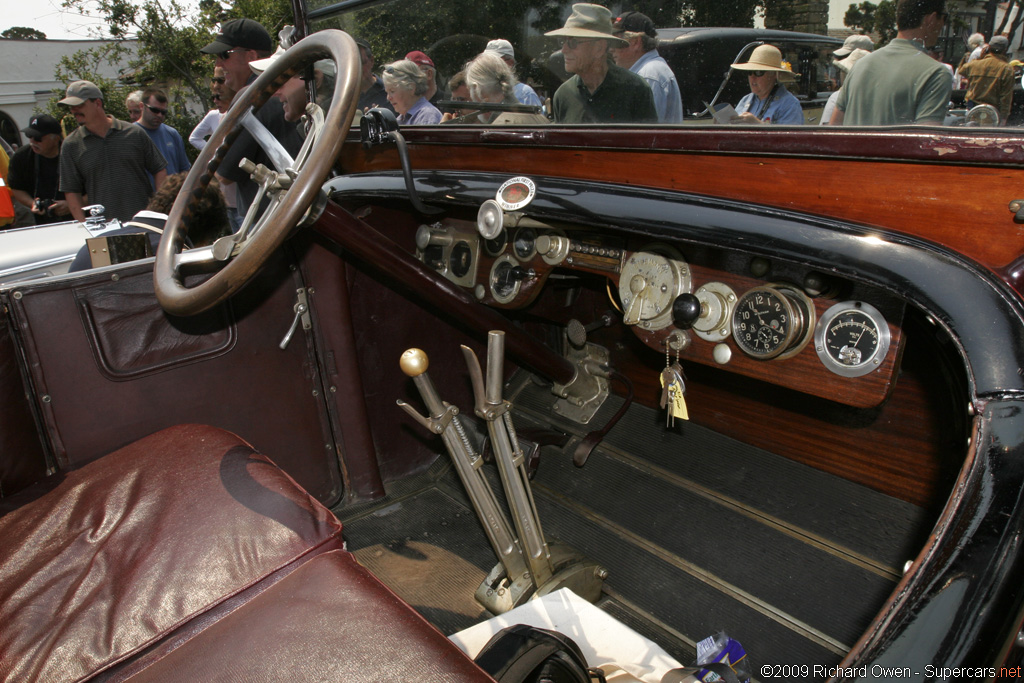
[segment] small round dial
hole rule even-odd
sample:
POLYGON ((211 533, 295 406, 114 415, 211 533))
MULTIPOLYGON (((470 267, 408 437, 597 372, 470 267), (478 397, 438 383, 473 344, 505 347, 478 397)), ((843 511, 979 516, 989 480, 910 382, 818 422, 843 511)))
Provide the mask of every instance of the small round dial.
POLYGON ((865 375, 877 368, 885 358, 890 344, 890 331, 882 314, 871 305, 858 301, 848 301, 837 304, 826 311, 817 324, 815 332, 815 347, 819 357, 828 369, 841 376, 854 377, 865 375))
POLYGON ((505 249, 508 240, 506 231, 501 231, 497 236, 492 239, 486 239, 484 242, 484 248, 487 254, 493 257, 499 256, 505 249))
POLYGON ((791 292, 775 287, 764 286, 751 289, 740 297, 733 312, 733 335, 739 348, 752 358, 763 359, 774 358, 800 343, 805 336, 807 315, 804 302, 791 292))
POLYGON ((689 269, 685 262, 651 251, 642 251, 631 254, 622 267, 620 274, 619 295, 623 308, 623 322, 628 325, 639 325, 651 329, 662 329, 672 323, 672 304, 678 295, 691 291, 691 281, 689 269))
POLYGON ((531 228, 520 228, 515 234, 513 242, 513 250, 516 256, 519 260, 524 262, 531 259, 536 253, 536 232, 531 228))

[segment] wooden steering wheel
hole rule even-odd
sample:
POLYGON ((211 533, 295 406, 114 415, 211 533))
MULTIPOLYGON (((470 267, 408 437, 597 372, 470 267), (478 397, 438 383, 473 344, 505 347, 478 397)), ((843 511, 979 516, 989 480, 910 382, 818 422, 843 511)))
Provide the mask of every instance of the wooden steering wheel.
POLYGON ((225 300, 246 284, 284 241, 318 199, 324 200, 321 188, 337 158, 354 117, 359 92, 360 62, 358 47, 350 35, 338 30, 326 30, 304 38, 277 58, 254 83, 241 91, 193 166, 170 212, 156 257, 154 282, 157 299, 166 312, 176 315, 195 315, 225 300), (251 176, 261 187, 261 193, 271 198, 268 206, 257 221, 249 214, 236 234, 219 239, 213 246, 182 251, 188 223, 197 202, 233 143, 246 127, 273 161, 274 168, 250 166, 251 176), (299 75, 308 64, 329 57, 337 66, 337 81, 326 116, 314 106, 306 110, 313 123, 299 152, 294 160, 252 115, 286 80, 299 75), (216 272, 196 286, 185 286, 183 271, 193 269, 216 272))

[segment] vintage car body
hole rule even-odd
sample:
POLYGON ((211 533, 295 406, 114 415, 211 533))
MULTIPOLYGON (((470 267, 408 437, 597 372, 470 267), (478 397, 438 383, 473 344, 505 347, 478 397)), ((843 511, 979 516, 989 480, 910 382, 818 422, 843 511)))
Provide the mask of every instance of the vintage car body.
POLYGON ((70 265, 78 251, 92 234, 87 230, 85 224, 73 221, 43 226, 10 229, 0 232, 0 282, 7 283, 67 273, 70 265))
MULTIPOLYGON (((195 185, 247 108, 312 60, 332 56, 340 66, 334 104, 292 191, 257 238, 210 278, 179 275, 173 228, 156 259, 2 287, 0 346, 0 532, 0 673, 6 680, 170 680, 175 667, 212 680, 240 662, 258 679, 471 680, 481 673, 435 637, 479 623, 504 605, 496 595, 517 585, 494 580, 493 520, 478 521, 461 481, 478 476, 513 500, 491 465, 462 471, 445 449, 480 451, 497 409, 508 400, 544 533, 566 550, 552 580, 593 589, 596 604, 688 664, 700 639, 723 630, 746 647, 755 680, 994 680, 1009 677, 1020 661, 1024 444, 1024 301, 1021 296, 1023 146, 1016 130, 925 127, 816 130, 771 127, 545 126, 418 126, 387 135, 386 116, 351 129, 356 45, 341 32, 322 32, 299 43, 236 104, 189 177, 195 185), (488 345, 497 330, 505 349, 498 401, 476 401, 463 345, 495 367, 488 345), (675 361, 683 370, 689 419, 666 420, 659 380, 675 361), (795 325, 766 351, 744 327, 752 316, 795 325), (293 586, 302 585, 287 619, 268 616, 265 603, 293 586), (72 586, 124 582, 122 593, 75 591, 54 599, 63 580, 72 586), (144 530, 146 557, 115 533, 121 525, 144 530), (462 436, 438 438, 452 423, 442 400, 461 409, 462 436), (285 237, 311 204, 313 224, 285 237), (39 617, 37 593, 61 607, 39 617), (99 646, 90 627, 92 613, 105 625, 99 646), (425 370, 437 395, 424 409, 425 370), (276 521, 305 540, 283 542, 276 521), (100 550, 81 550, 93 538, 112 539, 100 550), (176 563, 173 548, 202 559, 176 563)), ((301 33, 335 22, 354 32, 390 8, 355 2, 353 15, 334 16, 339 6, 313 10, 301 33)), ((182 195, 169 223, 185 225, 188 199, 182 195)))

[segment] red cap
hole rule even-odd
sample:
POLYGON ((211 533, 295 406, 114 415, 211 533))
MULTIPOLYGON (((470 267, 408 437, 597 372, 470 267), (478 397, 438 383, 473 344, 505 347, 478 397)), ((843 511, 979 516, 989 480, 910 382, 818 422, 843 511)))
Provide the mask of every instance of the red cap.
POLYGON ((404 58, 411 61, 422 67, 428 67, 436 70, 433 62, 430 57, 421 51, 410 51, 404 58))

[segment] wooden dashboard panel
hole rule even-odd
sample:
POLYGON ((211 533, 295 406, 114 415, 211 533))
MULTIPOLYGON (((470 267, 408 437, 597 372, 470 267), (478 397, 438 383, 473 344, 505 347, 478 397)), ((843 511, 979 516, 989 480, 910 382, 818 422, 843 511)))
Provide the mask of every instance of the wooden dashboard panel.
MULTIPOLYGON (((622 265, 633 252, 624 248, 625 243, 621 238, 562 226, 547 229, 531 223, 534 238, 556 235, 572 241, 573 245, 558 263, 553 263, 532 247, 524 253, 513 254, 518 242, 518 229, 511 230, 506 243, 500 250, 482 248, 473 222, 449 219, 430 228, 444 246, 437 250, 437 257, 425 259, 436 269, 456 283, 475 290, 477 299, 490 306, 507 309, 522 309, 534 302, 557 268, 567 272, 578 271, 609 278, 609 294, 614 298, 618 289, 622 265), (510 296, 496 297, 493 281, 496 262, 520 269, 521 279, 510 296), (465 245, 461 254, 476 254, 475 263, 454 265, 455 245, 465 245)), ((684 334, 690 341, 680 355, 680 360, 696 362, 858 408, 869 408, 881 404, 891 392, 903 338, 900 324, 903 314, 903 305, 877 293, 854 290, 853 297, 873 298, 868 303, 880 309, 886 317, 891 340, 888 352, 878 368, 860 377, 843 377, 828 370, 819 359, 812 340, 816 320, 840 299, 821 297, 810 299, 814 314, 807 324, 803 343, 778 358, 762 360, 743 354, 732 335, 717 342, 706 341, 692 331, 682 332, 672 325, 658 329, 646 329, 639 325, 629 326, 639 339, 660 356, 664 356, 666 339, 672 335, 684 334), (724 343, 730 352, 728 362, 720 363, 714 358, 715 347, 724 343)), ((716 282, 726 284, 739 296, 755 286, 779 284, 799 289, 797 274, 780 280, 770 274, 763 279, 740 274, 737 266, 726 268, 688 263, 693 292, 706 283, 716 282)))

